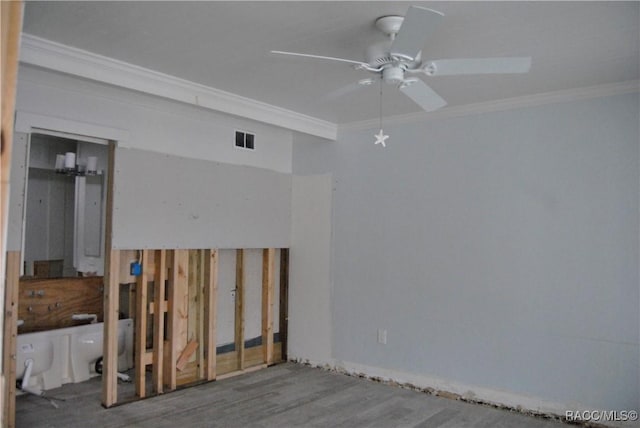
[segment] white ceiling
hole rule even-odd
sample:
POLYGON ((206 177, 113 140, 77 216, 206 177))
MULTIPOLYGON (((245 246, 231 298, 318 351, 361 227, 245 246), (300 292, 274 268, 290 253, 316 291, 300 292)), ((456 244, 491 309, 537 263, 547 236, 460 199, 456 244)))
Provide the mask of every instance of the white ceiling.
MULTIPOLYGON (((640 2, 378 2, 368 1, 344 2, 26 2, 24 32, 92 52, 340 124, 375 118, 379 111, 377 86, 360 89, 338 99, 326 96, 369 75, 366 71, 355 71, 347 64, 270 55, 269 50, 284 50, 362 60, 366 46, 385 37, 374 28, 374 20, 382 15, 404 14, 409 5, 421 5, 444 12, 446 18, 423 48, 423 57, 429 59, 505 56, 533 56, 532 71, 526 75, 421 77, 453 106, 581 87, 640 79, 640 2)), ((384 116, 417 112, 419 108, 392 87, 384 87, 384 116)))

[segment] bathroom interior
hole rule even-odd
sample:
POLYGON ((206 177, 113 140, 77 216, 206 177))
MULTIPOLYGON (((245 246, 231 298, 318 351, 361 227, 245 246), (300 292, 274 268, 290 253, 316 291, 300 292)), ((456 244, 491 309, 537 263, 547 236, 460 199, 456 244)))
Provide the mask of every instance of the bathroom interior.
MULTIPOLYGON (((46 391, 60 387, 64 384, 86 381, 100 375, 103 340, 103 292, 106 186, 108 146, 100 143, 75 140, 60 136, 34 133, 30 139, 24 162, 26 183, 23 201, 23 244, 18 306, 18 330, 16 360, 17 394, 46 396, 46 391)), ((126 313, 121 313, 118 338, 119 370, 126 371, 133 367, 133 322, 126 313)), ((49 397, 51 404, 56 405, 55 398, 49 397)))

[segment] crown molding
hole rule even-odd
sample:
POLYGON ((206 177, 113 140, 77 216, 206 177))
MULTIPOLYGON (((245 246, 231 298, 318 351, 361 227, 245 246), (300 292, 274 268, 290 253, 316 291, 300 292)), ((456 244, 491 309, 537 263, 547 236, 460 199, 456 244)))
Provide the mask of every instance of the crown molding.
MULTIPOLYGON (((476 114, 509 110, 518 108, 539 106, 548 104, 561 103, 631 93, 640 91, 640 80, 627 81, 542 93, 511 98, 444 108, 433 112, 422 112, 391 116, 384 118, 385 125, 399 125, 422 122, 428 120, 452 118, 476 114)), ((379 118, 343 124, 338 126, 339 131, 349 131, 371 129, 379 126, 379 118)))
POLYGON ((165 74, 79 49, 28 34, 22 33, 20 50, 20 62, 45 68, 173 100, 204 108, 242 117, 331 140, 336 140, 338 128, 336 124, 275 106, 165 74))

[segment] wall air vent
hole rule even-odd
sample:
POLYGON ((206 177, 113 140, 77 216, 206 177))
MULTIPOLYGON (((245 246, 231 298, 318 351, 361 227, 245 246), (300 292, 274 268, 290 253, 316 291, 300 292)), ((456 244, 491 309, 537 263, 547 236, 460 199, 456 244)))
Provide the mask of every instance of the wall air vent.
POLYGON ((235 131, 235 147, 240 148, 251 150, 255 150, 255 135, 253 134, 242 131, 235 131))

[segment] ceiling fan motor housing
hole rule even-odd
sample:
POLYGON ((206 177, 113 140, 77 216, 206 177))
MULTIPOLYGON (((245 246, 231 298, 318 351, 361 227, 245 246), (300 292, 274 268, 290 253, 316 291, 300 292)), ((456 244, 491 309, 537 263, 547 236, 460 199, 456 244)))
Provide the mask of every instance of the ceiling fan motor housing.
POLYGON ((365 53, 366 62, 372 67, 377 68, 392 63, 393 59, 390 55, 390 49, 391 43, 390 39, 385 41, 381 42, 370 45, 367 49, 365 53))

